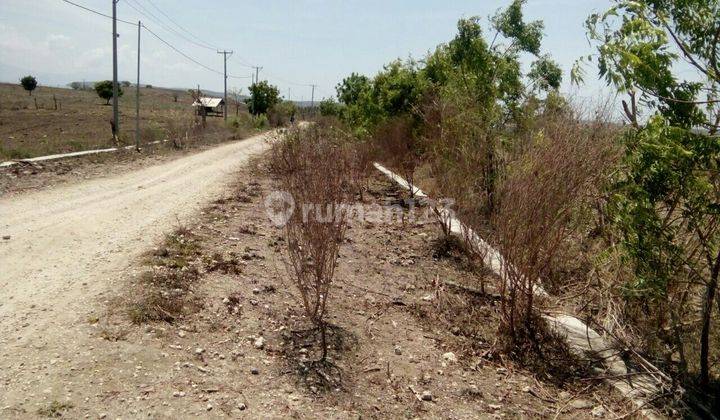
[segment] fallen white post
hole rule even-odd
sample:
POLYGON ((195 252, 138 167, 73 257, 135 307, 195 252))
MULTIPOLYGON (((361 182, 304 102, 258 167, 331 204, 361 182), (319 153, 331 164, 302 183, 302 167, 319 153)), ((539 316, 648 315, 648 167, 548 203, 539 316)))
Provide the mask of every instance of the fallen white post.
MULTIPOLYGON (((56 154, 31 158, 0 162, 0 168, 12 166, 19 163, 30 163, 51 160, 95 154, 114 152, 120 150, 135 149, 134 145, 128 146, 119 148, 115 147, 111 148, 90 150, 60 154, 56 154)), ((164 140, 147 143, 147 145, 151 145, 165 142, 168 140, 164 140)))
MULTIPOLYGON (((660 393, 662 383, 651 375, 643 372, 632 372, 632 380, 628 380, 630 371, 622 359, 618 356, 616 351, 605 338, 592 329, 579 319, 571 315, 546 313, 542 316, 552 328, 564 335, 571 350, 580 353, 593 353, 603 360, 607 370, 606 381, 619 391, 623 396, 631 401, 642 415, 650 419, 658 419, 663 418, 649 406, 649 402, 660 393)), ((505 261, 502 255, 489 244, 445 209, 438 209, 441 218, 449 223, 451 233, 469 241, 479 252, 484 264, 503 280, 505 276, 505 261)), ((415 186, 409 185, 406 180, 378 163, 374 163, 375 168, 405 189, 413 191, 414 196, 429 203, 429 198, 424 192, 415 186)), ((539 285, 534 288, 535 295, 547 296, 545 290, 539 285)))

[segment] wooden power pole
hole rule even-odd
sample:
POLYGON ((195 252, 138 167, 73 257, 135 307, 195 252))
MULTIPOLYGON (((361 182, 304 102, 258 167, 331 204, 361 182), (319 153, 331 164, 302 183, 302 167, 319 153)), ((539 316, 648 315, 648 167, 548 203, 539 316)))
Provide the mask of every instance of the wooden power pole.
POLYGON ((137 57, 137 68, 136 91, 136 120, 135 129, 136 151, 140 152, 140 52, 141 30, 142 25, 141 21, 138 21, 138 34, 137 57))
POLYGON ((309 85, 312 87, 311 100, 311 109, 315 108, 314 107, 314 96, 315 88, 318 86, 314 84, 309 85))
POLYGON ((117 32, 117 14, 116 7, 118 0, 112 0, 112 12, 113 22, 112 26, 113 30, 113 132, 114 140, 117 144, 120 129, 119 122, 118 97, 118 77, 117 42, 118 35, 117 32))
POLYGON ((217 51, 218 54, 223 54, 224 64, 224 104, 223 108, 224 118, 225 122, 227 122, 227 115, 228 117, 227 108, 227 61, 228 55, 232 55, 233 51, 228 51, 222 50, 224 51, 217 51))

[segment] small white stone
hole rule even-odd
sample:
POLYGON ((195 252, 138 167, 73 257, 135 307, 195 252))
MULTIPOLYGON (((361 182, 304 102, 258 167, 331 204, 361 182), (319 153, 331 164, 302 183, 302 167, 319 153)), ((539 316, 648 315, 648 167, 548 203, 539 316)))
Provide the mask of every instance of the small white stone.
POLYGON ((263 337, 259 337, 255 339, 254 343, 254 347, 258 349, 262 349, 264 347, 265 343, 265 339, 263 337))
POLYGON ((448 352, 443 354, 443 359, 451 363, 456 363, 458 360, 456 356, 453 352, 448 352))

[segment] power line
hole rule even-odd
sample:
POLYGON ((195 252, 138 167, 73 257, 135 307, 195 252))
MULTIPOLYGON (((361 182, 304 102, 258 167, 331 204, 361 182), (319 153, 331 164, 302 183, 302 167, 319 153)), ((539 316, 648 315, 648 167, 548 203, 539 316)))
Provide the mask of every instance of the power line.
POLYGON ((298 83, 287 80, 277 76, 269 72, 265 71, 265 73, 273 79, 279 80, 279 81, 290 85, 306 87, 310 87, 311 85, 307 83, 298 83))
MULTIPOLYGON (((144 24, 142 24, 142 28, 146 29, 151 35, 170 48, 188 60, 205 69, 216 74, 224 75, 223 72, 212 68, 192 57, 158 35, 144 24)), ((199 45, 196 42, 189 40, 171 28, 167 28, 161 22, 157 22, 157 17, 148 12, 151 15, 155 17, 154 19, 136 8, 126 0, 125 3, 139 13, 154 21, 167 30, 175 33, 196 45, 199 45)), ((112 20, 112 16, 103 13, 93 9, 84 6, 69 0, 61 0, 64 2, 84 10, 112 20)), ((272 78, 289 85, 307 87, 311 87, 311 84, 293 82, 283 78, 274 75, 266 71, 266 74, 272 78)), ((227 74, 227 78, 240 79, 247 79, 254 76, 239 76, 227 74)), ((139 24, 117 18, 117 21, 137 27, 139 24)), ((243 63, 240 64, 250 68, 256 69, 259 67, 243 63)), ((138 4, 139 7, 146 11, 148 10, 138 4)), ((210 48, 205 46, 200 45, 204 48, 210 48)))
MULTIPOLYGON (((243 60, 237 60, 239 64, 245 67, 252 68, 256 67, 254 66, 253 65, 248 63, 243 60)), ((238 58, 240 58, 239 56, 238 58)))
POLYGON ((188 30, 184 28, 184 27, 180 25, 167 14, 156 5, 150 0, 146 0, 153 8, 159 12, 164 16, 172 23, 180 29, 203 44, 210 46, 214 49, 220 50, 220 48, 212 44, 207 42, 196 36, 188 30))
MULTIPOLYGON (((68 0, 61 0, 66 3, 77 7, 98 15, 111 19, 113 19, 112 15, 108 15, 103 13, 86 7, 68 0)), ((135 23, 120 19, 117 19, 117 21, 135 26, 137 26, 137 24, 135 23)))
POLYGON ((159 18, 139 3, 135 2, 132 0, 125 0, 125 4, 132 8, 138 13, 142 15, 151 20, 167 31, 174 34, 187 41, 199 47, 211 50, 216 50, 216 48, 201 44, 187 37, 181 33, 171 27, 169 27, 162 23, 160 18, 159 18))
MULTIPOLYGON (((158 35, 145 25, 145 24, 141 24, 143 28, 160 41, 173 50, 187 59, 198 65, 203 68, 214 73, 222 75, 224 73, 209 67, 195 59, 190 56, 177 48, 173 45, 158 35)), ((80 8, 93 13, 97 15, 112 19, 112 16, 108 15, 86 7, 73 2, 69 0, 62 0, 64 2, 80 8)), ((133 23, 125 20, 117 19, 118 21, 136 26, 139 24, 133 23)), ((227 77, 235 77, 229 75, 227 77)))
POLYGON ((196 60, 180 50, 159 36, 143 24, 143 27, 152 35, 167 46, 175 51, 187 59, 207 70, 220 75, 224 75, 224 73, 209 67, 196 60))
MULTIPOLYGON (((201 44, 189 39, 171 28, 167 27, 161 23, 159 18, 144 7, 136 0, 129 0, 139 7, 153 18, 153 20, 167 30, 198 46, 211 50, 221 50, 221 48, 203 40, 195 35, 191 32, 180 25, 167 14, 151 1, 147 0, 150 5, 160 13, 167 18, 167 20, 192 37, 199 41, 201 44)), ((246 62, 245 60, 238 56, 235 56, 240 60, 235 60, 241 65, 250 68, 256 67, 246 62)), ((132 6, 129 2, 128 5, 139 13, 144 14, 143 12, 132 6)), ((234 77, 237 78, 247 78, 245 77, 234 77)))
MULTIPOLYGON (((162 38, 143 24, 142 26, 152 35, 167 46, 173 50, 187 59, 207 70, 220 75, 224 75, 224 72, 214 69, 208 66, 193 58, 187 54, 180 50, 170 43, 162 38)), ((238 79, 245 79, 250 76, 236 76, 228 74, 227 77, 238 79)))

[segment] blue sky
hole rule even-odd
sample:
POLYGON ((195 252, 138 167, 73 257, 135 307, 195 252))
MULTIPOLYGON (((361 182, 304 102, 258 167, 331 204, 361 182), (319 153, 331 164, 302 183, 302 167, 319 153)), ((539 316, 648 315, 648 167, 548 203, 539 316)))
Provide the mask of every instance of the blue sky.
MULTIPOLYGON (((206 43, 236 52, 228 61, 228 73, 238 76, 249 76, 252 70, 243 64, 262 65, 261 77, 280 87, 282 94, 296 100, 310 99, 310 83, 317 84, 316 98, 333 95, 335 84, 351 72, 373 75, 386 63, 396 58, 421 58, 438 44, 449 41, 454 35, 457 19, 476 15, 486 17, 508 4, 508 0, 264 0, 205 1, 169 0, 119 0, 117 17, 134 22, 140 20, 156 33, 179 49, 213 69, 222 70, 222 56, 211 50, 200 47, 164 28, 150 16, 143 16, 132 8, 142 6, 164 25, 194 39, 174 26, 153 5, 206 43)), ((60 85, 75 80, 95 80, 111 78, 111 21, 57 0, 1 0, 0 5, 0 81, 15 82, 24 74, 36 74, 41 84, 60 85)), ((526 19, 543 19, 546 28, 543 49, 559 62, 564 71, 564 91, 571 91, 568 72, 577 57, 591 52, 582 25, 589 13, 609 8, 610 0, 528 0, 525 9, 526 19)), ((187 60, 146 33, 142 42, 141 83, 172 87, 191 87, 197 85, 213 90, 222 90, 222 77, 187 60)), ((135 80, 137 28, 119 23, 119 79, 135 80)), ((588 84, 574 94, 581 96, 600 96, 604 84, 595 80, 596 69, 588 68, 588 84)), ((112 0, 72 0, 77 3, 110 14, 112 0)), ((250 79, 230 79, 227 86, 246 89, 250 79)))

